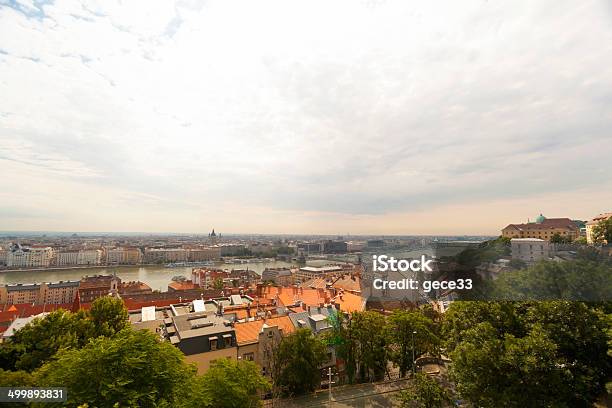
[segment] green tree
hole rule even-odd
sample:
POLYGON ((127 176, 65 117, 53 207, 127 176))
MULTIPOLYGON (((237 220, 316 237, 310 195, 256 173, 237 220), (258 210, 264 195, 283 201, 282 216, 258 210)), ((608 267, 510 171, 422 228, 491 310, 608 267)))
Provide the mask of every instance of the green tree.
POLYGON ((327 350, 324 343, 313 335, 309 329, 299 329, 294 333, 290 334, 282 339, 274 354, 274 359, 273 378, 275 386, 285 395, 298 395, 314 391, 319 387, 321 380, 321 372, 320 367, 327 359, 327 350))
POLYGON ((221 290, 224 288, 224 283, 222 278, 216 278, 213 283, 213 285, 214 289, 221 290))
POLYGON ((451 376, 455 381, 458 393, 476 406, 485 407, 511 407, 536 406, 540 407, 563 406, 557 397, 558 388, 562 385, 561 378, 562 373, 556 363, 556 345, 541 330, 535 329, 522 338, 518 338, 508 333, 500 338, 497 331, 491 324, 484 322, 466 331, 465 338, 451 354, 452 361, 451 376))
POLYGON ((363 312, 356 312, 351 315, 350 333, 348 333, 350 337, 355 344, 355 350, 354 357, 356 362, 357 372, 357 378, 361 381, 375 381, 383 378, 387 370, 388 355, 387 348, 387 342, 388 334, 385 326, 386 322, 384 316, 376 312, 368 311, 363 312))
POLYGON ((433 321, 424 316, 421 311, 409 311, 397 310, 387 320, 387 327, 388 337, 390 345, 389 350, 390 359, 399 367, 402 378, 413 367, 414 363, 413 358, 417 358, 427 352, 433 355, 439 355, 439 350, 440 340, 436 334, 433 321))
POLYGON ((610 322, 600 309, 581 302, 553 301, 527 302, 455 302, 445 314, 444 332, 447 337, 447 350, 452 360, 451 372, 460 394, 475 405, 485 407, 502 406, 589 407, 597 396, 603 391, 606 374, 610 372, 611 360, 607 354, 610 322))
POLYGON ((59 349, 79 348, 85 345, 94 332, 94 326, 83 311, 72 313, 59 308, 44 317, 35 319, 14 334, 8 343, 2 345, 3 350, 6 346, 12 349, 15 360, 14 367, 8 368, 20 370, 32 371, 51 359, 59 349))
POLYGON ((550 240, 551 243, 561 243, 559 244, 566 243, 570 243, 571 241, 570 239, 562 236, 558 233, 554 233, 550 240))
POLYGON ((260 369, 254 362, 246 361, 236 361, 229 359, 218 359, 211 367, 197 382, 203 391, 204 397, 199 399, 213 408, 248 408, 261 406, 260 394, 270 390, 270 384, 260 373, 260 369))
POLYGON ((402 408, 441 408, 451 401, 451 396, 449 392, 439 385, 437 381, 421 373, 417 373, 413 383, 407 389, 402 391, 398 394, 397 398, 400 403, 402 408))
POLYGON ((154 334, 144 330, 136 331, 125 329, 112 338, 104 337, 96 338, 82 348, 59 351, 56 359, 45 364, 37 373, 37 385, 42 386, 66 387, 68 392, 67 406, 76 407, 84 403, 97 407, 173 407, 185 403, 193 386, 192 380, 195 373, 195 367, 185 364, 183 354, 168 342, 160 342, 154 334))
POLYGON ((95 328, 95 336, 105 336, 109 337, 129 326, 128 313, 123 301, 119 298, 108 296, 104 296, 95 300, 92 304, 89 314, 95 328))
POLYGON ((599 221, 599 223, 593 227, 593 241, 597 244, 612 243, 612 217, 604 220, 599 221))

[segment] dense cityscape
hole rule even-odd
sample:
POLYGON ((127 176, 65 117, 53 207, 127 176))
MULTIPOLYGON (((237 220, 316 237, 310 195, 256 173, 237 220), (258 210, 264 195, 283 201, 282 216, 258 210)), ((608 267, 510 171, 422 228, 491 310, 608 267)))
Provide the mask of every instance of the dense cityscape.
MULTIPOLYGON (((608 314, 612 247, 605 244, 612 239, 612 213, 604 213, 585 221, 539 216, 532 222, 511 224, 501 229, 499 238, 473 237, 266 237, 224 236, 213 231, 204 236, 91 236, 71 234, 3 238, 4 271, 41 273, 64 268, 79 273, 90 267, 114 267, 112 274, 89 274, 77 280, 50 282, 23 282, 4 284, 0 289, 2 345, 2 360, 5 368, 18 372, 4 371, 3 385, 22 380, 13 375, 51 363, 52 348, 36 362, 25 358, 39 346, 26 339, 38 330, 56 330, 47 326, 61 316, 99 315, 99 308, 108 308, 99 323, 112 328, 108 339, 143 330, 180 351, 186 366, 192 363, 197 375, 206 378, 214 373, 246 369, 243 362, 254 362, 249 375, 259 379, 259 385, 229 405, 214 399, 213 406, 232 406, 243 398, 273 406, 312 403, 325 396, 325 388, 340 387, 334 401, 370 401, 383 391, 387 403, 407 403, 426 387, 434 387, 441 405, 462 400, 484 406, 497 406, 500 395, 486 397, 484 393, 466 390, 470 385, 454 359, 458 357, 456 320, 480 303, 463 304, 461 291, 449 290, 418 296, 372 291, 370 253, 395 253, 408 260, 428 251, 436 262, 435 280, 442 281, 457 274, 499 284, 498 290, 512 275, 549 267, 563 280, 556 268, 581 263, 586 249, 595 250, 596 264, 604 267, 603 289, 593 295, 608 314), (122 280, 123 268, 154 264, 175 272, 185 267, 191 273, 172 277, 165 290, 153 290, 146 282, 122 280), (303 351, 317 364, 302 373, 293 372, 303 351), (362 397, 351 384, 371 384, 362 397), (285 347, 300 347, 299 355, 288 353, 285 347), (265 266, 282 260, 287 266, 265 266), (369 341, 381 341, 379 348, 369 341), (239 268, 227 268, 225 262, 239 268)), ((599 398, 609 365, 604 354, 596 364, 602 372, 589 380, 589 393, 546 400, 579 405, 599 398)), ((554 296, 558 308, 576 308, 566 301, 576 294, 560 293, 554 296)), ((571 318, 600 321, 586 309, 571 318)), ((82 402, 94 396, 73 392, 68 401, 82 402)), ((55 347, 69 347, 57 338, 55 347)), ((587 279, 598 284, 594 271, 587 279)), ((171 398, 160 394, 156 398, 171 398)))

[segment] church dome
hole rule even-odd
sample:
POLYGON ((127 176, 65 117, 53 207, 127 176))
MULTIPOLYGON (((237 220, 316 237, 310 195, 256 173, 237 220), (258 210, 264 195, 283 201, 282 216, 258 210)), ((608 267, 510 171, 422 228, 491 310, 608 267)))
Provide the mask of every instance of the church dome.
POLYGON ((536 223, 539 224, 540 224, 546 220, 546 216, 545 218, 541 213, 536 219, 536 223))

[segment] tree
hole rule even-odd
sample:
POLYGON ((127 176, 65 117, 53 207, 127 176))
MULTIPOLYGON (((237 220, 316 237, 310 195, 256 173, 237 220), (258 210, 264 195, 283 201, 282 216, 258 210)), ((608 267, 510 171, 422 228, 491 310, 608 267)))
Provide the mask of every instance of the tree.
POLYGON ((421 373, 417 373, 413 382, 409 388, 400 392, 397 397, 400 403, 402 408, 441 408, 451 401, 451 397, 449 392, 439 385, 437 381, 421 373))
POLYGON ((597 244, 612 243, 612 217, 599 221, 599 223, 593 227, 593 241, 597 244))
POLYGON ((236 361, 229 359, 218 359, 204 375, 197 380, 197 381, 204 393, 204 401, 209 400, 209 406, 216 408, 248 408, 261 406, 260 393, 267 392, 270 388, 270 384, 260 373, 260 369, 254 362, 246 361, 236 361))
POLYGON ((387 370, 388 355, 387 350, 387 332, 385 328, 386 322, 384 316, 376 312, 368 311, 363 312, 354 312, 351 316, 350 332, 348 334, 355 345, 354 357, 356 362, 357 374, 357 378, 361 381, 374 381, 382 379, 387 370))
POLYGON ((424 316, 420 311, 409 311, 397 310, 388 319, 386 328, 388 333, 388 338, 390 345, 390 358, 400 369, 400 375, 403 377, 414 365, 414 359, 428 352, 435 355, 439 353, 439 349, 440 341, 435 332, 433 321, 424 316))
POLYGON ((126 406, 131 407, 169 407, 184 404, 191 391, 195 367, 185 364, 183 354, 168 342, 160 342, 154 334, 144 330, 134 331, 128 328, 111 338, 103 337, 96 338, 81 349, 63 350, 58 353, 56 359, 45 364, 36 375, 38 386, 47 386, 66 387, 68 391, 67 406, 76 407, 84 403, 98 407, 126 406))
POLYGON ((533 302, 454 302, 445 315, 444 332, 448 338, 447 350, 452 360, 451 374, 456 383, 458 392, 475 405, 484 407, 503 406, 530 406, 589 407, 597 396, 603 391, 606 374, 610 372, 611 362, 607 355, 608 337, 606 331, 610 326, 610 322, 601 310, 581 302, 553 301, 533 302))
POLYGON ((314 391, 319 387, 321 380, 321 372, 320 367, 327 359, 327 351, 324 343, 313 335, 309 329, 298 329, 297 331, 283 338, 276 349, 274 357, 275 363, 273 373, 274 384, 286 395, 298 395, 314 391))
POLYGON ((14 365, 11 369, 32 371, 51 359, 59 349, 82 348, 92 336, 94 331, 94 326, 83 311, 72 313, 62 309, 58 309, 41 318, 37 318, 16 332, 14 334, 8 343, 2 345, 3 350, 6 347, 13 349, 14 365))
POLYGON ((221 290, 224 288, 224 283, 222 278, 217 278, 213 281, 213 285, 214 289, 221 290))
POLYGON ((95 300, 92 304, 89 314, 91 319, 94 324, 96 337, 99 336, 105 336, 109 337, 129 326, 128 313, 123 301, 119 298, 108 296, 104 296, 95 300))
POLYGON ((553 243, 557 243, 561 244, 566 243, 570 243, 571 241, 571 239, 562 236, 558 233, 556 233, 550 238, 550 242, 553 243))
POLYGON ((537 329, 532 331, 522 338, 517 338, 510 334, 505 334, 500 338, 497 331, 486 321, 466 331, 465 338, 451 354, 453 362, 451 369, 451 377, 455 380, 458 393, 476 406, 485 407, 562 406, 557 397, 558 390, 561 385, 561 371, 557 365, 555 357, 556 346, 542 331, 537 329))

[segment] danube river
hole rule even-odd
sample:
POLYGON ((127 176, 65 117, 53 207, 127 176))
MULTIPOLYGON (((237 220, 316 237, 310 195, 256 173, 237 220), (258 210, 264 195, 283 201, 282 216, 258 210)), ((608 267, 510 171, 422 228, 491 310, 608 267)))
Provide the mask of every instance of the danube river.
MULTIPOLYGON (((4 272, 0 273, 0 284, 21 283, 50 282, 54 282, 62 280, 78 280, 85 275, 108 274, 114 273, 124 281, 141 281, 147 284, 154 290, 166 291, 168 284, 174 276, 183 276, 190 278, 192 267, 183 267, 167 268, 162 265, 157 266, 112 267, 71 269, 63 269, 40 271, 26 271, 4 272)), ((268 262, 241 264, 220 263, 214 267, 225 269, 247 269, 252 270, 260 274, 267 267, 287 267, 293 265, 289 263, 280 261, 266 261, 268 262)))

